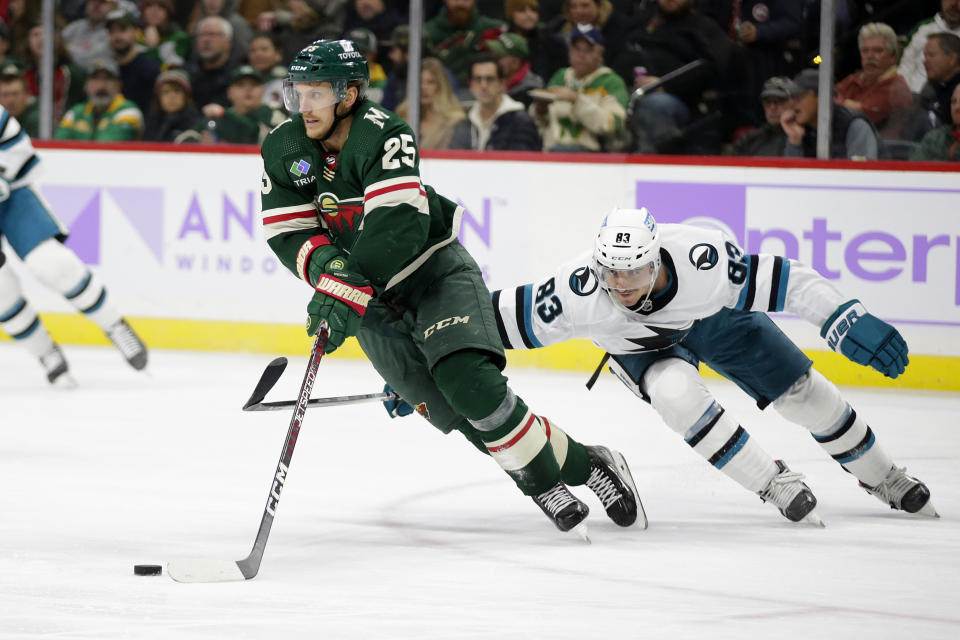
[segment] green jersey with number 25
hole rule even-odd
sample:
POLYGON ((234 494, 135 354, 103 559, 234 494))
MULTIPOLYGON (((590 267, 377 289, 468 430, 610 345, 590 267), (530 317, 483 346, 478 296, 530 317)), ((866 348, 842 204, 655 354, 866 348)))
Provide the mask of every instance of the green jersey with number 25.
POLYGON ((320 142, 308 138, 300 114, 277 126, 264 141, 261 152, 265 169, 261 189, 262 220, 268 244, 287 268, 303 279, 311 249, 329 239, 347 259, 349 269, 365 276, 379 295, 404 280, 440 247, 455 241, 459 232, 462 208, 420 181, 419 154, 411 128, 397 115, 366 100, 354 114, 346 143, 338 154, 326 151, 320 142))

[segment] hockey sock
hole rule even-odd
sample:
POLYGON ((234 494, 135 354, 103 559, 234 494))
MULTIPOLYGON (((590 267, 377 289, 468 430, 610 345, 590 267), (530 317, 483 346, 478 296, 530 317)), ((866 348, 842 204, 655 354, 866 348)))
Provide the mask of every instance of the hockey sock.
POLYGON ((540 422, 543 426, 554 453, 555 458, 560 466, 562 481, 569 486, 578 486, 586 483, 590 473, 590 459, 586 449, 582 444, 570 437, 554 423, 543 416, 538 416, 540 422))
POLYGON ((539 495, 560 482, 560 469, 541 422, 507 386, 505 377, 485 353, 473 351, 456 352, 440 361, 434 368, 434 378, 440 390, 453 409, 467 418, 480 437, 490 455, 526 495, 539 495))
POLYGON ((683 436, 686 442, 712 465, 752 492, 761 491, 778 472, 775 461, 750 436, 748 432, 715 401, 694 367, 686 361, 676 358, 666 358, 651 365, 644 374, 643 383, 652 404, 669 427, 683 436))
POLYGON ((877 442, 872 430, 842 398, 838 389, 814 369, 810 370, 773 403, 778 412, 789 420, 807 428, 815 439, 834 460, 865 484, 872 487, 881 483, 893 465, 892 460, 877 442))
POLYGON ((2 254, 0 254, 0 328, 18 343, 23 346, 32 354, 38 358, 50 352, 54 346, 52 339, 33 307, 23 296, 19 281, 9 265, 4 263, 2 254))
POLYGON ((24 261, 39 280, 52 289, 61 293, 78 310, 99 326, 102 330, 107 331, 119 321, 121 316, 109 301, 106 289, 98 277, 83 264, 73 252, 56 240, 51 238, 41 243, 26 256, 24 261))
MULTIPOLYGON (((590 472, 590 460, 586 448, 580 443, 572 439, 554 423, 543 416, 538 416, 540 423, 544 429, 556 460, 560 467, 562 481, 569 486, 576 486, 584 484, 588 479, 590 472)), ((490 454, 483 440, 483 433, 476 430, 469 421, 464 420, 457 428, 469 442, 485 453, 490 454)))

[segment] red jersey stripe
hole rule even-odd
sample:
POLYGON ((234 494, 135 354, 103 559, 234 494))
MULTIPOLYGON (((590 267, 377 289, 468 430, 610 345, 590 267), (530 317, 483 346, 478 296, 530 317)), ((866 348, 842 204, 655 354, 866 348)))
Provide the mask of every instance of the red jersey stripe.
POLYGON ((316 210, 312 209, 299 212, 263 217, 263 224, 266 225, 293 219, 304 219, 314 217, 316 217, 316 210))
POLYGON ((427 196, 425 192, 420 186, 419 182, 410 182, 408 183, 402 183, 374 190, 364 196, 364 200, 366 201, 382 194, 400 190, 413 189, 417 189, 421 195, 427 196))

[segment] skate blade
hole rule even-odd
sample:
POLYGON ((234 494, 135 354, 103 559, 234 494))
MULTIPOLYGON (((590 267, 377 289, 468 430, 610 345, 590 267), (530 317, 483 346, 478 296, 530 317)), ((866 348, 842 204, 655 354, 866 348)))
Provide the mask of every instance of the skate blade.
POLYGON ((59 376, 50 384, 52 388, 60 390, 70 390, 78 388, 78 384, 74 378, 68 373, 64 373, 59 376))
POLYGON ((637 507, 637 521, 631 526, 638 526, 642 530, 648 529, 648 519, 637 489, 635 482, 624 457, 619 451, 611 450, 615 463, 625 481, 633 492, 637 507))
POLYGON ((805 517, 798 522, 798 524, 803 524, 823 528, 825 528, 825 524, 823 521, 815 511, 816 510, 811 510, 805 517))
POLYGON ((932 500, 928 500, 925 505, 918 511, 914 515, 924 516, 934 518, 941 518, 932 503, 932 500))
POLYGON ((593 544, 589 537, 588 532, 587 526, 585 522, 581 522, 569 530, 569 533, 575 534, 588 544, 593 544))

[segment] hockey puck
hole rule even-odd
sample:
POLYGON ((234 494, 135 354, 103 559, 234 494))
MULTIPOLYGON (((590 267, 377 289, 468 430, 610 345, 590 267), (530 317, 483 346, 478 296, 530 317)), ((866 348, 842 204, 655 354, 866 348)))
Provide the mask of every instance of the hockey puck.
POLYGON ((147 576, 161 575, 162 571, 162 565, 145 564, 143 565, 134 565, 134 575, 147 576))

